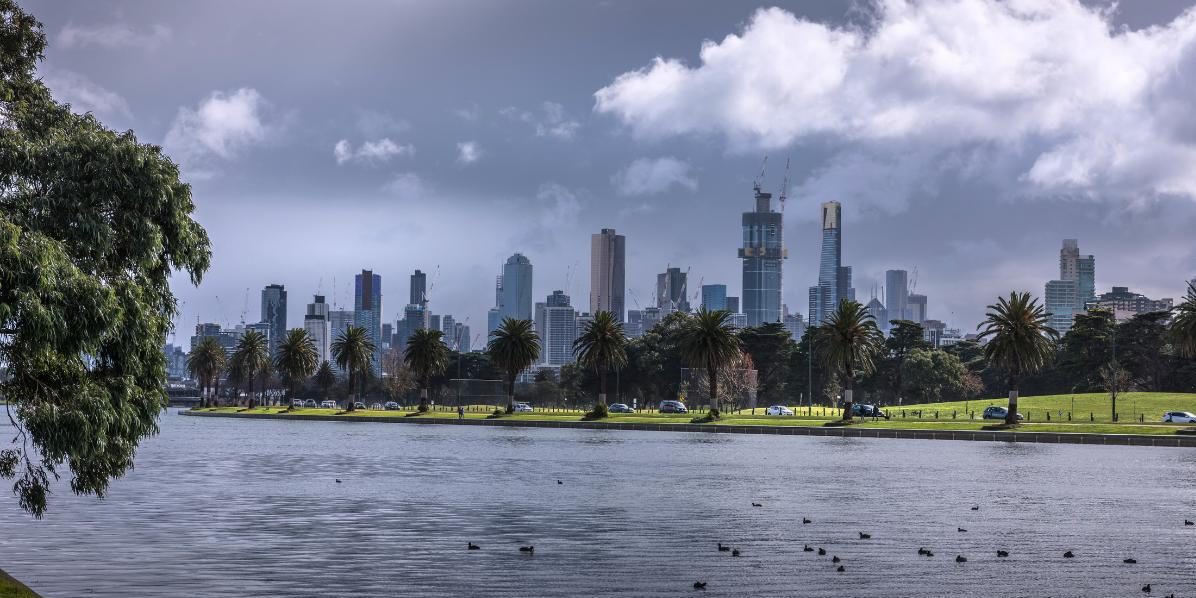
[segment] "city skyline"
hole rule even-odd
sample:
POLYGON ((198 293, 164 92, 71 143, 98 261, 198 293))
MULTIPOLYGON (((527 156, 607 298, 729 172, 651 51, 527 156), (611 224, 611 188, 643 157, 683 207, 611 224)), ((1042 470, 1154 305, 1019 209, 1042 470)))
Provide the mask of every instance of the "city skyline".
MULTIPOLYGON (((846 235, 842 251, 857 290, 881 284, 887 269, 919 270, 932 317, 972 329, 995 297, 1016 289, 1042 294, 1043 282, 1058 276, 1047 259, 1062 238, 1079 238, 1101 261, 1101 292, 1116 283, 1151 297, 1177 297, 1196 272, 1196 250, 1185 240, 1196 225, 1195 185, 1186 177, 1188 141, 1167 132, 1187 130, 1182 115, 1166 107, 1184 104, 1181 53, 1155 52, 1192 27, 1182 2, 1046 4, 1031 19, 998 2, 966 1, 997 38, 1020 38, 1031 26, 1079 34, 1033 36, 1033 43, 986 45, 984 32, 960 33, 976 45, 948 44, 930 24, 952 19, 947 2, 861 12, 848 2, 779 2, 776 10, 722 2, 695 12, 682 3, 575 6, 533 1, 517 5, 357 6, 345 9, 298 3, 283 17, 268 5, 149 3, 128 12, 92 3, 32 3, 51 40, 45 63, 46 82, 56 95, 119 130, 130 127, 180 162, 214 246, 212 266, 198 289, 175 277, 181 308, 175 336, 185 335, 197 320, 236 323, 244 292, 275 281, 305 300, 289 301, 287 322, 301 322, 308 294, 322 294, 341 308, 351 305, 353 273, 366 265, 394 280, 418 268, 438 275, 435 308, 480 327, 491 302, 485 289, 500 257, 521 251, 537 265, 535 298, 559 289, 585 305, 587 237, 607 227, 627 236, 627 309, 650 304, 655 276, 669 263, 689 266, 691 280, 728 284, 728 294, 742 297, 739 220, 763 154, 773 157, 762 186, 776 197, 784 185, 779 160, 792 157, 785 226, 784 304, 804 315, 818 266, 820 203, 841 201, 846 235), (921 27, 889 57, 906 79, 931 85, 897 87, 873 104, 845 101, 889 79, 872 67, 883 48, 869 32, 895 32, 904 15, 921 27), (769 67, 765 47, 785 47, 800 56, 825 48, 828 68, 853 69, 852 85, 806 86, 825 72, 786 72, 769 67), (921 48, 937 43, 976 68, 955 78, 941 64, 910 61, 921 48), (653 113, 640 101, 668 71, 678 82, 653 113), (552 31, 551 53, 506 43, 507 36, 534 33, 552 31), (1091 75, 1089 59, 1126 84, 1115 97, 1091 75), (1055 67, 1036 86, 1021 85, 1047 57, 1055 67), (735 121, 721 110, 733 105, 760 105, 768 118, 747 110, 735 121), (1105 159, 1109 146, 1134 149, 1128 160, 1105 159), (1127 176, 1126 164, 1171 164, 1127 176), (303 63, 305 76, 269 66, 303 63), (447 242, 445 231, 462 231, 467 242, 447 242), (399 39, 421 53, 389 51, 399 39), (195 39, 226 40, 195 52, 195 39), (328 33, 315 39, 305 33, 316 22, 328 33), (607 52, 589 52, 586 44, 611 42, 607 52), (712 97, 707 106, 695 106, 687 97, 712 97), (1038 114, 1064 115, 1047 123, 1038 114)), ((403 302, 390 298, 383 317, 394 320, 403 302)))

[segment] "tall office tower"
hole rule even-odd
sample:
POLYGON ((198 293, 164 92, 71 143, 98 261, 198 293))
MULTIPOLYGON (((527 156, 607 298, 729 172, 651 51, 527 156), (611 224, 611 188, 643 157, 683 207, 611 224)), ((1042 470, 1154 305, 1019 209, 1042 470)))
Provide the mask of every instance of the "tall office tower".
POLYGON ((383 349, 384 351, 389 349, 393 341, 394 331, 394 324, 388 322, 384 322, 381 327, 381 333, 383 349))
POLYGON ((329 361, 335 371, 339 374, 345 374, 337 364, 331 353, 331 343, 335 342, 349 327, 355 325, 356 319, 356 315, 354 311, 350 310, 329 310, 328 314, 330 331, 329 342, 330 346, 329 355, 329 361))
POLYGON ((261 316, 260 321, 269 324, 270 352, 272 357, 276 355, 278 345, 285 336, 287 328, 287 293, 283 284, 270 284, 261 291, 261 316))
POLYGON ((487 336, 488 340, 493 339, 495 330, 501 325, 501 311, 497 308, 491 308, 487 313, 487 327, 488 331, 487 336))
POLYGON ((909 319, 916 323, 921 324, 928 319, 928 301, 926 295, 911 293, 908 298, 909 319))
POLYGON ((872 297, 866 307, 867 312, 875 318, 876 325, 883 331, 887 331, 890 327, 889 322, 890 320, 886 306, 882 304, 876 297, 872 297))
POLYGON ((329 319, 329 307, 323 295, 315 295, 313 302, 307 305, 304 321, 304 328, 313 341, 318 355, 318 362, 330 361, 329 348, 331 341, 331 323, 329 319))
POLYGON ((409 304, 422 305, 427 299, 426 278, 426 274, 417 268, 410 277, 410 291, 409 304))
POLYGON ((457 339, 456 350, 460 353, 466 353, 471 351, 471 346, 470 327, 459 322, 454 325, 454 338, 457 339))
POLYGON ((755 210, 742 213, 742 246, 738 251, 738 257, 742 259, 742 287, 743 307, 749 326, 781 321, 782 264, 788 255, 783 243, 783 215, 771 209, 771 194, 762 191, 758 182, 754 187, 755 210))
POLYGON ((456 322, 454 317, 447 314, 441 317, 441 325, 440 330, 442 331, 444 341, 452 350, 457 350, 455 333, 456 335, 456 330, 455 326, 456 322))
POLYGON ((885 304, 888 320, 906 320, 910 319, 908 307, 909 296, 908 281, 908 273, 904 270, 887 270, 885 274, 885 304))
POLYGON ((1085 310, 1088 303, 1095 301, 1096 297, 1095 288, 1095 257, 1091 255, 1079 257, 1077 263, 1078 267, 1077 278, 1077 309, 1081 311, 1085 310))
POLYGON ((502 318, 511 318, 525 320, 531 320, 533 316, 532 294, 533 268, 528 258, 519 253, 514 253, 506 262, 503 267, 502 284, 502 300, 500 308, 502 318))
POLYGON ((1060 279, 1047 282, 1045 293, 1045 308, 1051 318, 1052 325, 1061 335, 1069 331, 1076 314, 1085 311, 1088 305, 1096 301, 1095 286, 1095 259, 1093 255, 1080 256, 1077 239, 1064 239, 1060 254, 1060 279), (1063 288, 1069 284, 1075 288, 1071 292, 1063 288))
POLYGON ((783 321, 784 328, 790 333, 791 337, 794 341, 800 341, 806 330, 806 326, 802 314, 789 314, 784 316, 783 321))
POLYGON ((547 365, 558 366, 574 362, 573 343, 580 331, 578 324, 578 314, 571 305, 569 296, 558 290, 552 293, 542 305, 541 326, 542 362, 547 365))
POLYGON ((405 348, 407 342, 416 331, 426 328, 429 320, 426 311, 423 306, 411 304, 404 307, 404 318, 400 327, 400 337, 396 347, 401 349, 405 348))
POLYGON ((426 316, 427 320, 427 328, 433 330, 442 330, 441 325, 441 316, 437 314, 432 314, 430 313, 426 316))
POLYGON ((701 289, 702 299, 702 307, 709 311, 722 310, 727 310, 728 298, 726 294, 726 285, 720 284, 713 284, 709 285, 702 285, 701 289))
POLYGON ((687 294, 687 274, 679 268, 667 268, 665 273, 658 274, 656 291, 657 301, 657 306, 663 314, 679 311, 687 314, 690 309, 687 294))
POLYGON ((1078 280, 1078 262, 1080 257, 1077 239, 1064 239, 1062 247, 1060 251, 1060 280, 1078 280))
POLYGON ((1047 282, 1045 286, 1045 308, 1049 318, 1049 326, 1057 331, 1061 335, 1069 331, 1072 325, 1075 313, 1077 286, 1073 280, 1053 280, 1047 282))
POLYGON ((615 229, 602 229, 600 233, 591 235, 590 309, 590 313, 601 311, 610 311, 619 322, 625 322, 625 237, 616 233, 615 229))
POLYGON ((809 321, 811 325, 821 325, 842 299, 839 292, 845 288, 839 282, 841 263, 842 232, 841 225, 841 205, 834 200, 821 204, 822 238, 818 285, 810 288, 810 316, 809 321))
POLYGON ((726 310, 732 314, 736 314, 741 313, 739 307, 739 297, 731 296, 726 297, 726 310))
POLYGON ((846 299, 851 301, 855 301, 855 290, 852 283, 852 268, 849 266, 841 266, 837 268, 836 277, 836 294, 840 301, 846 299))
POLYGON ((367 336, 375 346, 372 364, 372 370, 375 376, 380 377, 381 373, 382 340, 381 335, 382 309, 381 276, 374 273, 370 270, 363 269, 361 273, 355 276, 355 326, 365 328, 367 336))

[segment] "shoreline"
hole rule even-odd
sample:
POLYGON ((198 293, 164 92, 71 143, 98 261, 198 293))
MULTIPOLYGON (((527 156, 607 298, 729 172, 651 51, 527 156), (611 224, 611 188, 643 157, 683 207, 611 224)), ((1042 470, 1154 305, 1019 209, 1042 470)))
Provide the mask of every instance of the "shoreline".
POLYGON ((535 428, 568 428, 573 429, 750 434, 860 438, 895 438, 925 440, 940 440, 1132 446, 1196 448, 1196 435, 1178 435, 1109 434, 1086 432, 989 431, 979 430, 932 430, 920 429, 800 426, 670 423, 643 423, 596 421, 555 421, 520 419, 463 419, 449 418, 267 413, 247 413, 183 410, 178 413, 185 416, 285 420, 300 420, 437 425, 495 426, 535 428))
POLYGON ((0 569, 0 596, 16 598, 42 598, 35 592, 27 586, 7 573, 2 569, 0 569))

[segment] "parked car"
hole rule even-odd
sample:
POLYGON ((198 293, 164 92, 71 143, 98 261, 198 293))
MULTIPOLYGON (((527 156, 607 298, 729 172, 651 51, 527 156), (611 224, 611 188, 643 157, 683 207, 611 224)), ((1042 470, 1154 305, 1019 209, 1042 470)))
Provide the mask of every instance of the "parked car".
MULTIPOLYGON (((982 417, 984 419, 991 419, 1002 420, 1006 419, 1008 412, 1008 408, 997 406, 989 406, 984 411, 982 417)), ((1023 415, 1017 412, 1016 417, 1017 420, 1023 420, 1023 415)))
POLYGON ((774 405, 767 408, 766 415, 771 416, 791 416, 795 415, 794 411, 791 409, 782 405, 774 405))
POLYGON ((526 403, 516 403, 514 411, 517 413, 524 412, 529 413, 533 412, 533 408, 530 404, 526 403))
POLYGON ((399 410, 400 406, 397 402, 389 401, 384 404, 384 410, 399 410))
POLYGON ((353 404, 353 408, 356 409, 366 410, 366 405, 362 402, 354 402, 353 404))
POLYGON ((304 402, 304 407, 309 408, 315 408, 317 407, 317 403, 314 399, 309 399, 304 402))
POLYGON ((293 408, 300 408, 304 407, 305 402, 301 399, 292 399, 290 405, 293 408))
POLYGON ((855 417, 864 417, 883 418, 888 419, 889 415, 878 407, 870 404, 855 403, 852 407, 852 415, 855 417))
POLYGON ((608 411, 612 413, 635 413, 635 410, 627 405, 622 403, 616 403, 608 406, 608 411))
POLYGON ((1196 423, 1196 415, 1189 412, 1176 411, 1172 411, 1164 414, 1162 421, 1168 423, 1196 423))
POLYGON ((688 410, 684 404, 679 401, 671 400, 660 401, 659 408, 659 413, 676 413, 683 414, 688 413, 688 410))
POLYGON ((330 400, 325 400, 320 403, 320 408, 325 409, 337 409, 337 402, 330 400))

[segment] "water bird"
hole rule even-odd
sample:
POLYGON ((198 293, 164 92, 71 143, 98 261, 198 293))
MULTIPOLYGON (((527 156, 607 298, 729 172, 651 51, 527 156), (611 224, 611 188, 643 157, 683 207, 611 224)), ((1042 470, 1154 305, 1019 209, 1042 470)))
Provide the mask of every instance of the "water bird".
POLYGON ((1184 523, 1184 525, 1187 526, 1191 526, 1196 525, 1192 520, 1186 520, 1185 518, 1184 523))
POLYGON ((813 522, 810 519, 806 518, 803 517, 802 522, 804 524, 809 524, 813 522))
POLYGON ((928 557, 933 557, 934 555, 935 554, 931 551, 927 550, 924 554, 928 557))
POLYGON ((762 504, 760 503, 753 502, 750 504, 754 507, 762 507, 762 504))
POLYGON ((960 526, 958 529, 957 527, 957 531, 961 533, 965 533, 968 531, 960 526))
POLYGON ((958 563, 962 563, 967 562, 967 558, 961 555, 957 555, 956 559, 954 560, 958 563))
POLYGON ((997 557, 998 557, 1002 558, 1010 556, 1008 552, 1003 550, 997 550, 997 557))
POLYGON ((871 535, 866 533, 860 532, 859 533, 859 538, 862 539, 870 539, 871 535))
POLYGON ((973 505, 971 508, 972 511, 977 511, 981 508, 977 505, 973 505))
POLYGON ((922 547, 918 549, 918 554, 921 555, 925 555, 929 553, 930 551, 923 547, 922 547))
POLYGON ((717 550, 721 552, 725 552, 730 550, 730 548, 731 547, 723 545, 720 541, 717 545, 717 550))
POLYGON ((1063 558, 1074 558, 1074 556, 1073 552, 1069 550, 1070 551, 1066 551, 1063 555, 1063 558))
POLYGON ((832 562, 834 563, 838 563, 842 560, 839 557, 835 556, 832 558, 832 562))
POLYGON ((335 483, 342 483, 342 480, 338 478, 336 480, 335 478, 335 483))
POLYGON ((557 482, 558 485, 562 485, 563 483, 562 481, 558 479, 557 482))
POLYGON ((845 567, 841 565, 835 570, 838 572, 843 572, 845 571, 845 567))
POLYGON ((708 583, 699 581, 695 581, 693 584, 693 588, 696 589, 705 589, 708 583))
POLYGON ((731 556, 734 557, 739 557, 741 552, 737 549, 733 549, 731 552, 731 556))
POLYGON ((1127 558, 1123 560, 1124 565, 1125 564, 1136 564, 1137 562, 1135 559, 1131 558, 1127 558))
POLYGON ((471 542, 468 542, 467 549, 470 550, 480 550, 480 546, 476 545, 471 542))
POLYGON ((1144 585, 1141 589, 1142 592, 1149 593, 1152 591, 1151 584, 1147 583, 1149 584, 1144 585))
POLYGON ((820 556, 824 556, 827 554, 826 553, 825 549, 821 548, 819 548, 817 552, 818 555, 820 556))
POLYGON ((813 552, 814 550, 813 548, 808 545, 804 545, 803 550, 805 552, 813 552))
POLYGON ((519 549, 520 552, 529 553, 534 553, 534 546, 521 546, 519 549))

